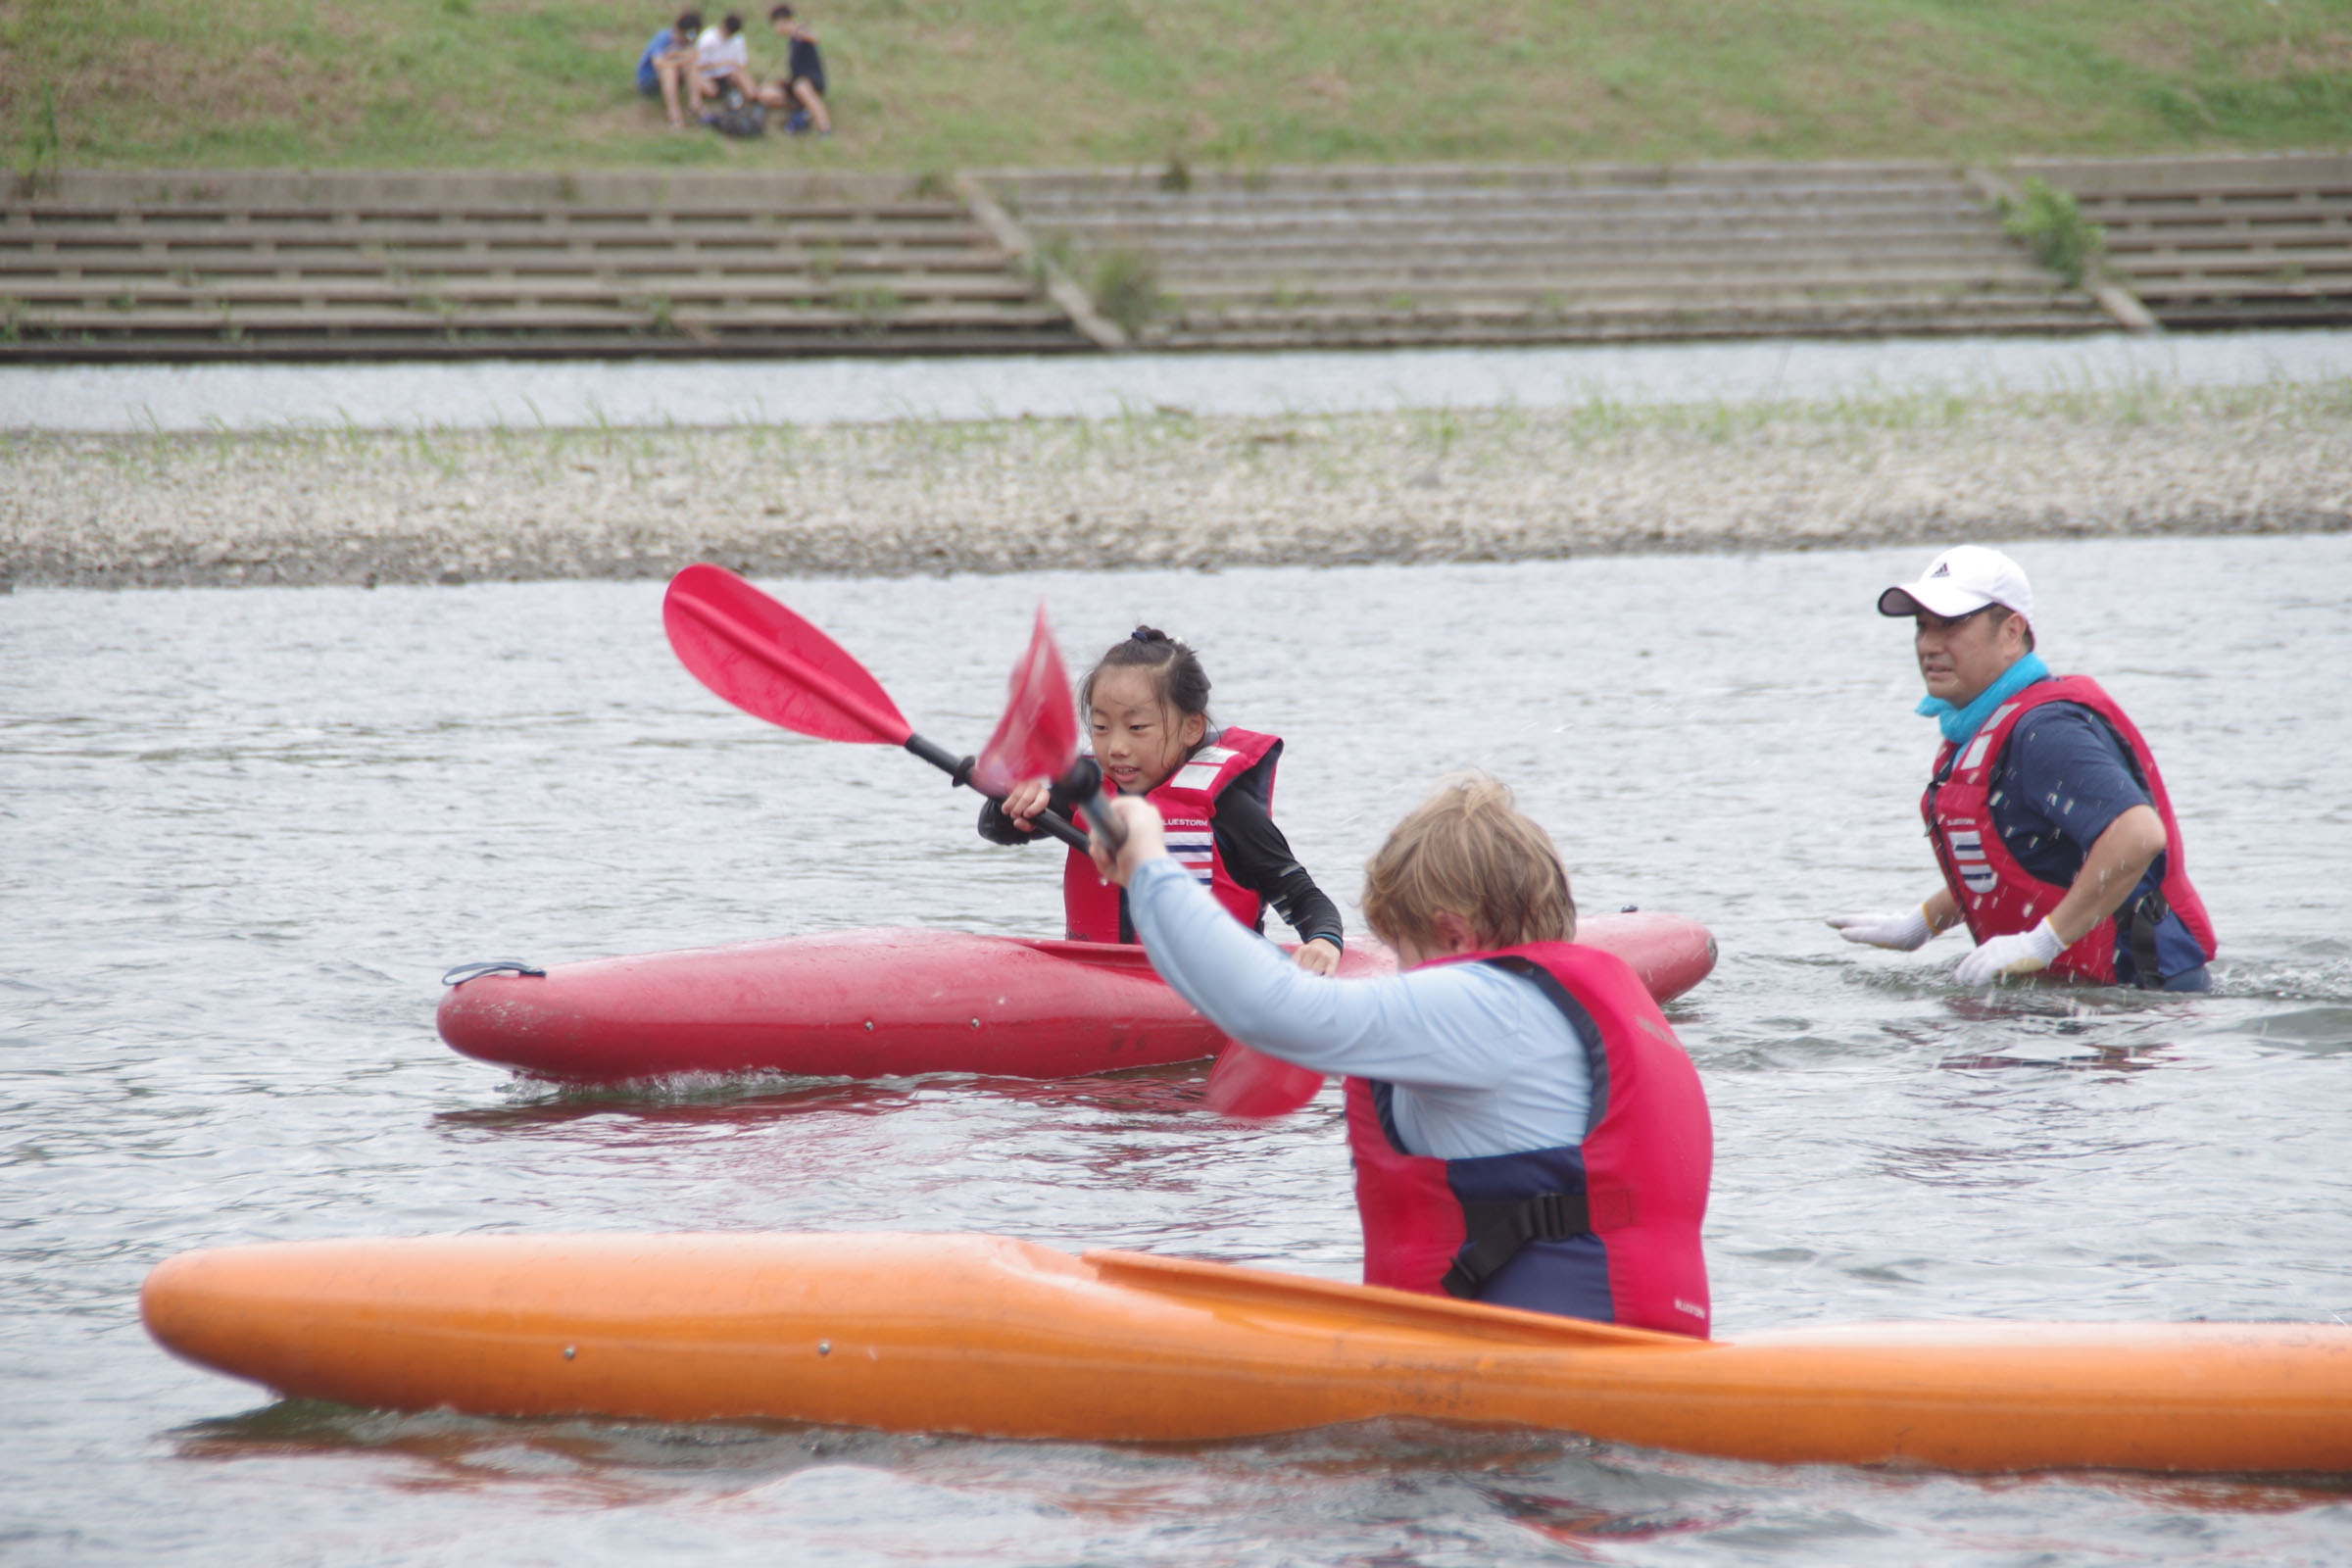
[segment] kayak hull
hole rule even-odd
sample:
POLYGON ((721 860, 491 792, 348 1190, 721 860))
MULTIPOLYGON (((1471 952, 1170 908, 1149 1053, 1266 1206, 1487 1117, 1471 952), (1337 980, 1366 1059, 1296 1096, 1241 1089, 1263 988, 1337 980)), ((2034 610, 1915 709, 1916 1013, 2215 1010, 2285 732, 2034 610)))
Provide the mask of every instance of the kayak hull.
POLYGON ((1003 1237, 886 1235, 468 1237, 282 1244, 185 1253, 156 1268, 141 1294, 149 1332, 176 1354, 284 1394, 372 1407, 530 1416, 576 1414, 677 1421, 764 1418, 1008 1438, 1121 1442, 1224 1440, 1392 1415, 1569 1430, 1606 1441, 1750 1460, 1904 1464, 1975 1472, 2083 1466, 2168 1471, 2352 1471, 2352 1329, 2333 1325, 1920 1323, 1811 1330, 1718 1343, 1220 1265, 1103 1251, 1078 1257, 1003 1237))
MULTIPOLYGON (((945 1072, 1054 1079, 1194 1060, 1217 1054, 1226 1039, 1160 981, 1141 948, 908 928, 846 931, 712 949, 635 956, 554 966, 543 976, 490 973, 448 989, 436 1015, 440 1036, 459 1053, 538 1077, 583 1082, 612 1082, 678 1074, 763 1071, 811 1076, 876 1077, 945 1072)), ((1586 921, 1579 938, 1627 958, 1662 1002, 1696 985, 1714 965, 1714 943, 1702 925, 1664 914, 1629 913, 1586 921)), ((1360 941, 1344 954, 1341 974, 1350 978, 1394 972, 1394 956, 1376 942, 1360 941)))

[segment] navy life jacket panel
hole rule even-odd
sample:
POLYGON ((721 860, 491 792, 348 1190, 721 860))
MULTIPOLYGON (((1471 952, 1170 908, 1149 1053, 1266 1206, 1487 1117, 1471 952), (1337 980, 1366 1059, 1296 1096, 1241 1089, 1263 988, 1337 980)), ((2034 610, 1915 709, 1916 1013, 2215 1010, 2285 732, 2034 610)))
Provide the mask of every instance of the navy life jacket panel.
POLYGON ((1392 1110, 1393 1086, 1356 1078, 1347 1084, 1348 1121, 1365 1247, 1364 1282, 1705 1338, 1711 1306, 1699 1238, 1711 1175, 1711 1123, 1696 1072, 1633 969, 1609 954, 1569 944, 1540 944, 1447 960, 1491 962, 1530 979, 1560 1009, 1588 1054, 1592 1086, 1592 1113, 1582 1144, 1452 1160, 1403 1152, 1392 1110))

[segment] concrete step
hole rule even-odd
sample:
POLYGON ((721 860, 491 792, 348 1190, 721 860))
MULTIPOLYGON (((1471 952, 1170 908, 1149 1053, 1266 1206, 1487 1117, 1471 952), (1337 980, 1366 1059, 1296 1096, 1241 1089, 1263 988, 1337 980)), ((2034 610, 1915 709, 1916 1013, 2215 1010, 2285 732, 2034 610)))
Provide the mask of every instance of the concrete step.
POLYGON ((661 243, 674 248, 877 247, 927 247, 1000 252, 982 228, 969 224, 886 225, 844 220, 806 219, 789 222, 727 222, 704 230, 677 223, 605 223, 516 222, 510 224, 405 222, 367 225, 302 220, 262 223, 94 222, 40 224, 0 216, 0 244, 45 243, 56 247, 243 248, 301 246, 350 249, 402 247, 497 249, 502 247, 640 248, 661 243))
POLYGON ((1046 330, 938 328, 872 330, 863 325, 827 331, 733 332, 708 336, 616 335, 609 332, 508 334, 489 332, 451 332, 428 336, 354 332, 279 336, 256 331, 237 336, 27 339, 0 347, 0 363, 203 363, 228 361, 314 362, 393 358, 425 360, 740 357, 965 355, 1074 353, 1091 347, 1062 323, 1046 330))
POLYGON ((2114 322, 2095 313, 2009 314, 1990 323, 1938 311, 1916 312, 1847 312, 1832 316, 1738 317, 1691 313, 1487 321, 1316 322, 1296 328, 1273 325, 1206 331, 1173 330, 1149 337, 1151 347, 1171 350, 1223 351, 1353 347, 1504 346, 1513 344, 1721 340, 1796 334, 1831 337, 1918 336, 1989 331, 2066 333, 2112 329, 2114 322))
POLYGON ((1748 300, 1857 300, 1871 298, 1934 298, 1960 304, 1970 299, 2010 298, 2046 302, 2063 291, 2057 281, 2025 270, 2005 278, 1908 277, 1854 274, 1766 282, 1740 276, 1693 278, 1621 276, 1607 279, 1527 280, 1506 288, 1470 280, 1446 287, 1396 279, 1384 284, 1317 282, 1284 290, 1249 285, 1188 287, 1171 290, 1184 309, 1206 309, 1231 305, 1369 302, 1406 311, 1447 308, 1458 301, 1507 301, 1513 309, 1564 309, 1619 301, 1651 301, 1731 306, 1748 300))
POLYGON ((1873 257, 1846 252, 1834 255, 1665 255, 1646 263, 1637 254, 1585 259, 1520 255, 1463 260, 1429 259, 1379 252, 1310 268, 1253 267, 1239 259, 1222 266, 1184 261, 1162 267, 1159 279, 1164 288, 1321 287, 1481 286, 1540 291, 1562 286, 1607 288, 1655 278, 1693 282, 1751 281, 1761 284, 1818 281, 1838 283, 1886 279, 1898 284, 1983 280, 2056 281, 2014 248, 1972 257, 1873 257))
POLYGON ((596 252, 533 249, 385 256, 351 250, 176 250, 167 257, 100 250, 44 252, 0 244, 0 275, 95 276, 187 280, 209 277, 371 275, 448 278, 467 277, 574 276, 583 278, 764 276, 789 273, 820 277, 856 274, 900 274, 946 277, 1004 275, 1008 269, 1004 255, 879 250, 812 254, 792 249, 754 251, 671 249, 596 252))
POLYGON ((1629 222, 1733 229, 1819 222, 1964 226, 1981 221, 1985 209, 1958 189, 1914 201, 1830 204, 1816 201, 1757 202, 1689 200, 1670 203, 1642 200, 1569 202, 1501 206, 1395 202, 1315 206, 1234 205, 1226 207, 1173 206, 1151 209, 1110 205, 1024 208, 1020 218, 1033 231, 1124 229, 1139 232, 1272 233, 1374 227, 1442 227, 1509 230, 1569 231, 1629 222))
MULTIPOLYGON (((107 307, 117 300, 206 309, 291 301, 321 308, 379 303, 429 309, 444 305, 523 301, 559 302, 608 300, 615 294, 612 282, 589 278, 390 280, 381 278, 312 276, 293 278, 241 278, 181 284, 172 281, 15 277, 0 285, 7 296, 24 302, 85 302, 107 307)), ((649 297, 657 294, 674 303, 754 304, 764 302, 829 301, 854 296, 894 296, 910 301, 1007 301, 1036 304, 1036 290, 1023 279, 1005 274, 949 275, 876 274, 849 283, 786 274, 731 278, 674 277, 631 280, 628 293, 649 297)))

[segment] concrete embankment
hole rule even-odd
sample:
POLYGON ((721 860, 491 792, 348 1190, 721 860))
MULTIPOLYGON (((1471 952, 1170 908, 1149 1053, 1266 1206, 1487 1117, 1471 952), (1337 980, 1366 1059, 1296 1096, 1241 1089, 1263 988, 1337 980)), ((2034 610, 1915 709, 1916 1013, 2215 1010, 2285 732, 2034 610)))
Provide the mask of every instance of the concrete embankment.
POLYGON ((1202 173, 1026 171, 912 175, 653 172, 68 171, 42 179, 0 206, 0 364, 628 358, 684 359, 1040 353, 1129 348, 1251 350, 2009 333, 2342 324, 2352 320, 2352 155, 2325 154, 1956 166, 1934 162, 1332 166, 1202 173))
POLYGON ((695 559, 774 574, 1557 558, 1590 553, 1806 548, 1956 538, 2352 529, 2352 381, 2201 390, 2129 388, 2017 400, 1928 395, 1872 402, 1451 412, 1275 418, 1152 417, 780 429, 0 437, 0 575, 24 585, 307 584, 662 575, 695 559))

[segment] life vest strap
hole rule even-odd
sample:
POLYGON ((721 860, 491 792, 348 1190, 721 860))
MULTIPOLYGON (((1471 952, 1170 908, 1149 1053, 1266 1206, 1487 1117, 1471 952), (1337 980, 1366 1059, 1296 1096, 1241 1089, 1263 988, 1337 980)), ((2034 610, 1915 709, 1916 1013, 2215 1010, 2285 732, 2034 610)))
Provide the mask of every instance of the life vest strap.
POLYGON ((1462 1201, 1466 1240, 1441 1283, 1446 1295, 1474 1299, 1488 1280, 1502 1269, 1529 1242, 1564 1240, 1592 1233, 1588 1198, 1582 1193, 1548 1192, 1509 1201, 1462 1201))

